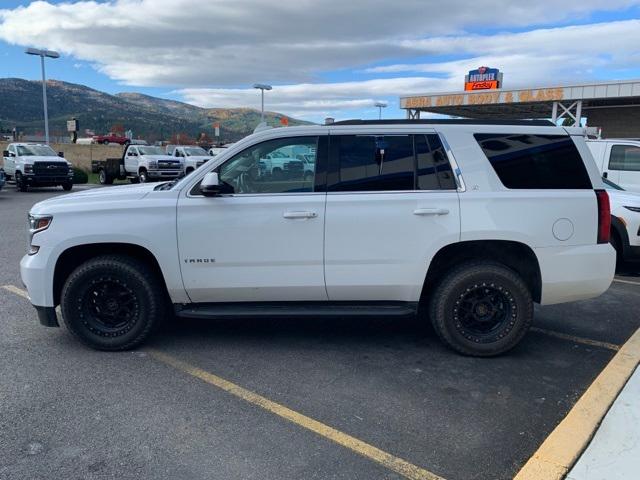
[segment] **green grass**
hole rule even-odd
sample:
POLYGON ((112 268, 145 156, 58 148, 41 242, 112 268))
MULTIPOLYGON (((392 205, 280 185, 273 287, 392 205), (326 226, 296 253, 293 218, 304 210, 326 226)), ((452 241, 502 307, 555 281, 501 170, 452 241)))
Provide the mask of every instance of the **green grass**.
MULTIPOLYGON (((88 173, 88 182, 86 183, 93 184, 100 184, 97 173, 88 173)), ((124 180, 120 180, 116 179, 113 183, 114 185, 117 184, 127 184, 130 182, 126 179, 124 180)))

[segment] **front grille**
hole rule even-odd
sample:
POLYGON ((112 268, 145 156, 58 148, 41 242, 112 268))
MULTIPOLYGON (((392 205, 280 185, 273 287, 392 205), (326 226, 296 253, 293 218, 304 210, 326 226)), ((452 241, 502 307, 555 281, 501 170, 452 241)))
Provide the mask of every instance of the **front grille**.
POLYGON ((67 164, 62 162, 35 162, 33 165, 33 171, 35 175, 42 176, 63 176, 68 174, 69 168, 67 164))
POLYGON ((163 169, 175 169, 177 170, 181 168, 181 164, 178 162, 163 161, 159 161, 158 164, 158 168, 163 169))

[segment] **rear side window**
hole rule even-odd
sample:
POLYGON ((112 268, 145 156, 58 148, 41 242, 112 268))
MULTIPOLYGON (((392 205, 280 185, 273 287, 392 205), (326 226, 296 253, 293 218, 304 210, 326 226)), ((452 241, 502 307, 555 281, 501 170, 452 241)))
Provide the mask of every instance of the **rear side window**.
POLYGON ((631 145, 612 145, 609 163, 609 170, 640 171, 640 147, 631 145))
POLYGON ((592 187, 588 173, 581 157, 575 145, 569 136, 559 135, 537 135, 515 134, 474 134, 476 139, 504 186, 510 189, 591 189, 592 187))
POLYGON ((331 160, 333 165, 329 183, 329 191, 390 191, 450 189, 456 189, 455 181, 447 156, 437 135, 343 135, 331 136, 330 140, 331 160))

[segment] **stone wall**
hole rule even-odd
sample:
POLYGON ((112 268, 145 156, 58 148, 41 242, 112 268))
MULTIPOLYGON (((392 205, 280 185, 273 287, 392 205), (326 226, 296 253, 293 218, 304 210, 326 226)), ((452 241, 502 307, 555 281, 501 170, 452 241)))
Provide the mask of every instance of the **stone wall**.
MULTIPOLYGON (((122 156, 123 150, 123 146, 113 144, 111 145, 98 145, 56 144, 51 143, 51 147, 57 152, 63 152, 65 159, 72 163, 73 165, 89 172, 91 169, 91 160, 103 160, 107 158, 118 158, 122 156)), ((0 150, 5 151, 9 142, 0 142, 0 150)))

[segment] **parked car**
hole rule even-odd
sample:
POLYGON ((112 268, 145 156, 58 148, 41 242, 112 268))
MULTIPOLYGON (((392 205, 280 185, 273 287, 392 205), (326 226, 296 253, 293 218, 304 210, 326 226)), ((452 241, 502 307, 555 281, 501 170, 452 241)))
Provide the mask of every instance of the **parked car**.
POLYGON ((92 172, 97 173, 101 184, 112 184, 115 179, 123 180, 127 178, 133 183, 163 180, 178 178, 184 174, 184 162, 180 159, 165 154, 162 148, 157 146, 128 145, 125 149, 121 158, 114 158, 92 161, 92 172))
POLYGON ((119 135, 114 133, 110 133, 107 135, 94 135, 92 138, 95 143, 107 145, 111 143, 115 143, 121 145, 128 145, 132 142, 128 137, 119 135))
POLYGON ((195 145, 188 146, 176 145, 168 145, 166 148, 166 153, 174 157, 183 159, 185 166, 185 174, 189 174, 212 158, 203 148, 195 145))
POLYGON ((640 261, 640 194, 626 191, 620 186, 607 179, 603 179, 605 184, 610 198, 612 221, 611 242, 617 253, 617 257, 619 261, 640 261))
POLYGON ((611 216, 607 192, 582 136, 571 136, 567 130, 542 121, 500 123, 469 120, 355 121, 264 130, 247 137, 189 176, 157 185, 125 186, 94 190, 36 204, 30 211, 30 252, 21 260, 21 276, 43 325, 58 326, 55 306, 60 305, 66 327, 85 344, 101 350, 123 350, 140 345, 169 313, 185 318, 304 317, 357 315, 393 317, 416 316, 431 323, 444 344, 465 355, 489 356, 504 353, 519 343, 533 322, 534 302, 546 305, 597 297, 609 288, 615 270, 615 252, 609 243, 611 216), (260 160, 283 148, 313 151, 314 175, 276 180, 260 172, 260 160))
POLYGON ((4 172, 8 180, 14 180, 19 191, 26 191, 31 187, 60 186, 66 191, 70 191, 73 186, 73 171, 71 163, 65 160, 61 152, 57 153, 48 145, 32 143, 11 143, 3 153, 4 172))
POLYGON ((592 153, 600 171, 603 177, 622 187, 627 191, 640 192, 640 139, 599 139, 597 140, 587 140, 587 144, 592 153))

